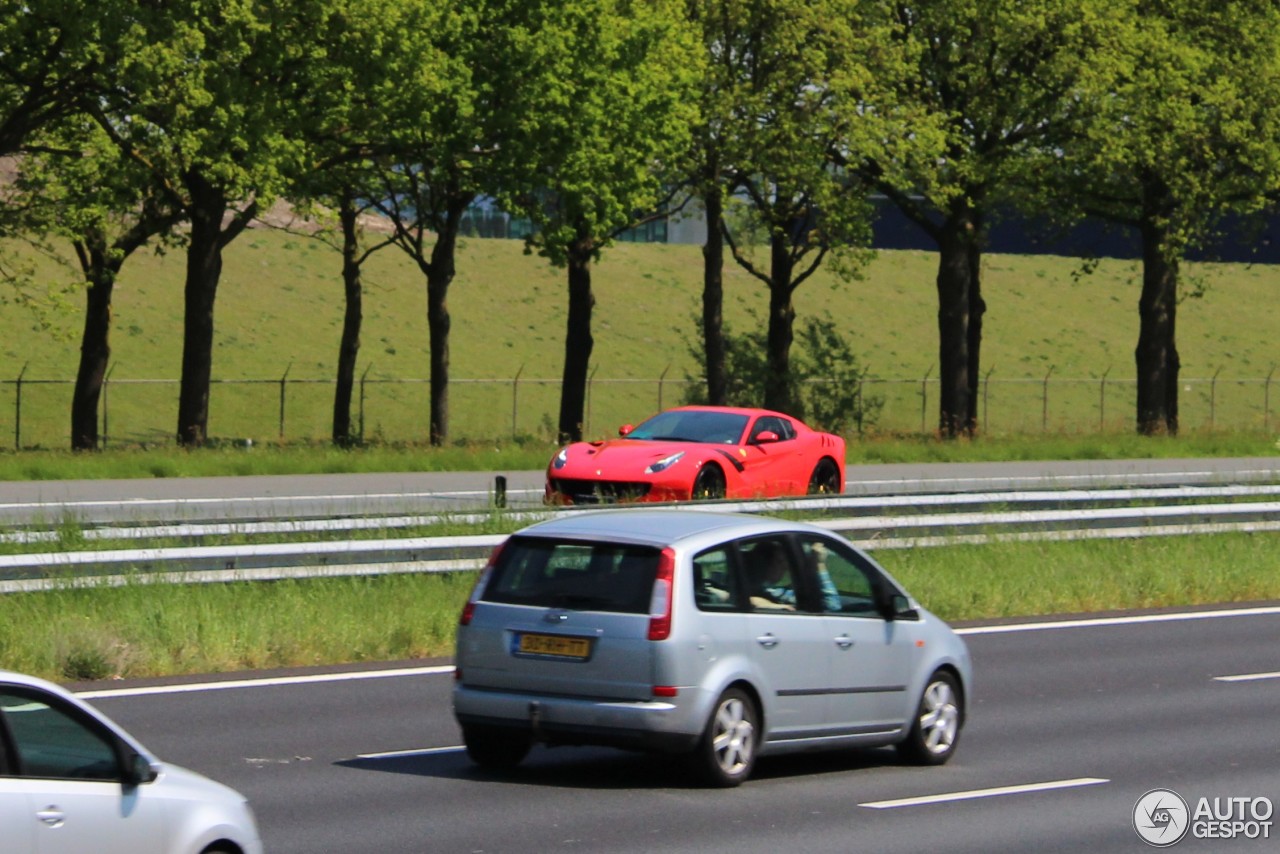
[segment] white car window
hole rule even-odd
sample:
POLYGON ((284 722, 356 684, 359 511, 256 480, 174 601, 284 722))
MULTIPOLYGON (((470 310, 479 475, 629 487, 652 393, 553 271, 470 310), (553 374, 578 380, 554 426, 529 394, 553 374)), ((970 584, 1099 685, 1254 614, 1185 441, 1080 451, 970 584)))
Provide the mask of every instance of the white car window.
POLYGON ((0 692, 0 710, 11 735, 16 756, 17 775, 27 777, 93 780, 118 780, 121 776, 118 755, 105 738, 65 711, 51 706, 35 695, 14 691, 0 692))

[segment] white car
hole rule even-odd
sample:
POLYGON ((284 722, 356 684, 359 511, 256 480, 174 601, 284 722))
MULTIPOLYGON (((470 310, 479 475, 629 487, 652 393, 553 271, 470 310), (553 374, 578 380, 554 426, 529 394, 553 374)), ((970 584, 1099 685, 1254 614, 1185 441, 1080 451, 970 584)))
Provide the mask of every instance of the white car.
POLYGON ((189 770, 161 762, 114 722, 58 685, 26 675, 0 670, 0 829, 0 850, 9 854, 257 854, 263 850, 255 819, 244 795, 189 770))

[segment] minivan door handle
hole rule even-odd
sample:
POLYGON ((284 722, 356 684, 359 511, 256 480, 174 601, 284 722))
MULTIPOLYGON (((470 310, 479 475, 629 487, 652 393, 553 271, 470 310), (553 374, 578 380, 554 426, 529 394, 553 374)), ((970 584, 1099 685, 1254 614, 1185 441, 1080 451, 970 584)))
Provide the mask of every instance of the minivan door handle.
POLYGON ((779 643, 779 639, 771 633, 766 633, 765 635, 759 636, 756 639, 760 645, 767 648, 771 648, 775 646, 779 643))
POLYGON ((836 645, 842 649, 848 649, 854 646, 855 641, 846 634, 842 634, 834 639, 836 645))

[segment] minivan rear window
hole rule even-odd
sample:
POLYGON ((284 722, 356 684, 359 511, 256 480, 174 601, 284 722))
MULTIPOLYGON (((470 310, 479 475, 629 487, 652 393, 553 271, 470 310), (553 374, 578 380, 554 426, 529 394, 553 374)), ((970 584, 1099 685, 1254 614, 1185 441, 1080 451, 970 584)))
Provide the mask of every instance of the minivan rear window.
POLYGON ((482 595, 482 600, 497 603, 640 614, 648 613, 660 552, 655 548, 622 544, 514 536, 504 546, 482 595))

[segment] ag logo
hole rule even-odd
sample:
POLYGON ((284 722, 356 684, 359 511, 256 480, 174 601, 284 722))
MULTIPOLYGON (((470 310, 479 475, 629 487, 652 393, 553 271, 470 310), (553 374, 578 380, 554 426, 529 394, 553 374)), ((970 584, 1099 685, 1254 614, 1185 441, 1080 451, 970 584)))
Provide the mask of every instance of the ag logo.
POLYGON ((1157 847, 1168 847, 1180 841, 1186 834, 1189 827, 1189 811, 1185 800, 1174 791, 1166 789, 1153 789, 1142 796, 1136 803, 1133 810, 1133 827, 1145 843, 1157 847))

